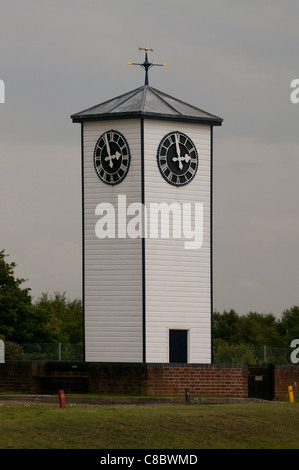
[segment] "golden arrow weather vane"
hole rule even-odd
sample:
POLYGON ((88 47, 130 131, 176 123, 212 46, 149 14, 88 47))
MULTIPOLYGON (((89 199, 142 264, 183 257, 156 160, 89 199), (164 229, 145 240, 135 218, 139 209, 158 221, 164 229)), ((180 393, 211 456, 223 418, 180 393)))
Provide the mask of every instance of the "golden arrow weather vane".
POLYGON ((151 67, 156 66, 162 66, 163 68, 167 68, 167 64, 165 63, 160 64, 156 64, 153 62, 149 62, 148 59, 148 52, 153 52, 153 49, 146 46, 143 48, 144 47, 140 47, 138 48, 139 52, 144 51, 145 51, 145 59, 143 63, 142 64, 138 63, 135 63, 131 61, 127 61, 126 63, 128 66, 137 65, 141 66, 145 71, 145 85, 147 85, 149 84, 148 75, 148 71, 151 67))

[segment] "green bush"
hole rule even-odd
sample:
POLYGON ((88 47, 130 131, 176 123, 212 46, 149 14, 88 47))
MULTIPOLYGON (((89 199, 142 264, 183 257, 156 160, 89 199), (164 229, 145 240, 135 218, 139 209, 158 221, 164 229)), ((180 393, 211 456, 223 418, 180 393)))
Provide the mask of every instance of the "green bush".
POLYGON ((254 349, 251 345, 245 344, 230 345, 223 343, 215 347, 214 354, 214 363, 219 363, 223 364, 224 363, 255 364, 259 362, 256 357, 254 353, 254 349))

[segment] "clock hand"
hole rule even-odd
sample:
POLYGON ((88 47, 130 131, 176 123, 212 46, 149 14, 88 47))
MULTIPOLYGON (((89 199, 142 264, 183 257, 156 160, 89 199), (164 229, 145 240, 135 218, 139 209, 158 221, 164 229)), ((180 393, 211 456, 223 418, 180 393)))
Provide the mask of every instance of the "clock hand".
POLYGON ((180 162, 185 161, 187 164, 191 159, 191 158, 187 153, 185 156, 178 158, 175 157, 172 159, 174 162, 179 161, 179 168, 182 169, 183 167, 182 163, 180 162))
POLYGON ((112 158, 110 150, 110 148, 107 135, 105 133, 105 139, 108 155, 109 156, 105 158, 106 161, 109 160, 109 165, 111 169, 113 166, 112 158))
POLYGON ((112 169, 113 168, 113 164, 112 160, 114 159, 118 160, 121 156, 121 155, 122 154, 117 151, 115 155, 112 155, 105 157, 105 161, 108 161, 109 159, 109 165, 112 169))
POLYGON ((181 154, 179 144, 178 135, 176 134, 175 133, 176 149, 178 157, 175 157, 171 160, 175 161, 173 162, 178 161, 179 163, 179 167, 182 171, 183 167, 182 161, 185 161, 187 164, 191 159, 191 158, 188 154, 184 154, 186 155, 182 157, 181 154))
POLYGON ((105 133, 105 141, 107 149, 108 156, 106 158, 105 156, 105 161, 108 161, 109 159, 109 164, 110 168, 113 168, 113 159, 114 159, 118 160, 121 156, 121 153, 117 151, 116 152, 114 155, 111 155, 111 152, 107 135, 105 133))
POLYGON ((180 153, 180 149, 179 145, 178 136, 176 133, 175 136, 176 149, 178 157, 176 159, 174 156, 173 161, 178 161, 179 163, 179 168, 182 169, 183 167, 182 162, 182 158, 180 153))

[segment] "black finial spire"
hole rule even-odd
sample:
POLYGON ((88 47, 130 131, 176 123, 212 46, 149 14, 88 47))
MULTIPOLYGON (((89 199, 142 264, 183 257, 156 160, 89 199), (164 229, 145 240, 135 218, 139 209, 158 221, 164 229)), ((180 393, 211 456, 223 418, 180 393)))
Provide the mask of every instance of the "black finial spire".
POLYGON ((145 59, 143 63, 142 64, 136 63, 131 62, 133 61, 127 61, 127 65, 131 66, 134 65, 138 65, 145 69, 145 85, 149 85, 148 72, 149 69, 153 66, 163 66, 164 69, 165 67, 166 69, 167 65, 166 63, 160 64, 154 64, 154 62, 149 62, 148 59, 148 52, 153 52, 153 49, 146 46, 145 48, 140 47, 138 48, 139 52, 141 51, 145 51, 145 59))

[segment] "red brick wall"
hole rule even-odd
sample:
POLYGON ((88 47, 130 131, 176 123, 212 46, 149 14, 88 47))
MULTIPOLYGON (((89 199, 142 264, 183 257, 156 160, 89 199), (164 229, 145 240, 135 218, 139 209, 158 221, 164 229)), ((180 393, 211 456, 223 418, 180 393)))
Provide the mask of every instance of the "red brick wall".
POLYGON ((295 365, 283 366, 285 365, 276 365, 274 370, 275 398, 288 398, 288 386, 293 386, 294 399, 299 398, 299 367, 295 365))
MULTIPOLYGON (((31 361, 10 361, 4 364, 0 364, 0 392, 19 391, 30 393, 56 393, 60 388, 68 392, 91 392, 105 394, 137 394, 157 396, 161 395, 184 396, 186 387, 190 390, 191 396, 202 395, 211 396, 248 397, 248 366, 244 365, 194 364, 183 365, 167 364, 85 363, 31 361)), ((295 398, 299 398, 299 367, 295 365, 275 365, 274 373, 275 398, 288 398, 288 386, 292 385, 295 398)))
POLYGON ((59 389, 63 389, 67 392, 91 392, 105 394, 124 394, 165 395, 184 396, 187 387, 192 395, 228 396, 233 397, 247 397, 248 391, 247 376, 247 366, 237 365, 232 366, 191 364, 184 366, 169 364, 121 364, 50 362, 34 361, 30 362, 12 361, 0 365, 0 391, 23 391, 29 393, 54 393, 59 389))
POLYGON ((91 392, 105 394, 146 394, 146 384, 145 380, 146 376, 146 367, 142 364, 110 364, 88 363, 89 379, 89 391, 91 392))
POLYGON ((33 379, 34 376, 43 374, 44 367, 42 363, 35 363, 28 361, 13 361, 4 364, 0 363, 0 392, 13 391, 18 391, 30 393, 42 393, 41 384, 33 379))
POLYGON ((190 390, 191 395, 225 396, 236 397, 248 397, 248 379, 247 366, 235 365, 225 367, 222 365, 195 365, 177 366, 168 364, 166 365, 147 365, 147 393, 150 395, 184 395, 186 387, 190 390))

